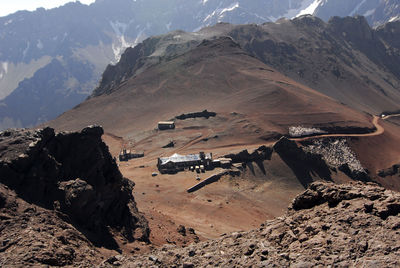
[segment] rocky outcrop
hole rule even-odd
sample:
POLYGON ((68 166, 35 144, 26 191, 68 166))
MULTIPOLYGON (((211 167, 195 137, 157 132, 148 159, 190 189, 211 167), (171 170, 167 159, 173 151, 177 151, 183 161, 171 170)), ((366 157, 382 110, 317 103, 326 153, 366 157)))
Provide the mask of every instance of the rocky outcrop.
POLYGON ((187 113, 189 114, 182 114, 178 116, 176 116, 176 119, 183 120, 191 118, 204 118, 208 119, 210 117, 215 117, 216 115, 216 113, 214 112, 209 112, 206 110, 205 110, 201 112, 187 113))
POLYGON ((307 152, 315 154, 320 154, 322 158, 331 168, 340 170, 344 173, 349 177, 355 180, 370 181, 370 179, 366 169, 364 169, 360 162, 357 158, 355 154, 351 149, 346 139, 342 138, 327 138, 323 139, 313 139, 306 141, 302 142, 302 149, 307 152))
POLYGON ((286 164, 290 167, 304 187, 307 187, 313 181, 315 176, 328 181, 332 181, 331 174, 331 169, 323 159, 321 154, 304 151, 301 147, 297 146, 296 142, 290 140, 283 136, 274 146, 273 148, 279 155, 286 164))
MULTIPOLYGON (((387 190, 376 185, 359 183, 340 185, 324 182, 314 182, 308 190, 296 197, 286 215, 267 222, 258 229, 248 232, 238 232, 228 235, 223 235, 220 239, 208 241, 182 248, 167 246, 152 252, 148 255, 133 257, 120 257, 120 263, 125 267, 203 267, 207 266, 232 267, 321 267, 329 266, 342 267, 396 267, 400 265, 399 257, 400 249, 398 242, 400 238, 400 194, 387 190)), ((110 267, 109 262, 103 262, 102 267, 110 267)))
POLYGON ((240 163, 255 162, 259 161, 270 160, 273 151, 271 147, 261 146, 255 150, 250 154, 247 150, 244 150, 236 154, 229 154, 224 157, 232 159, 233 164, 234 163, 240 163))
POLYGON ((94 264, 101 262, 103 258, 98 250, 83 233, 71 224, 68 216, 58 211, 46 209, 26 202, 7 186, 0 184, 0 231, 0 267, 18 267, 58 266, 70 266, 89 267, 94 264))
POLYGON ((279 154, 282 159, 293 171, 301 183, 306 187, 316 179, 323 179, 328 181, 332 181, 332 172, 336 172, 340 171, 353 180, 357 180, 366 182, 371 180, 367 170, 363 168, 356 156, 349 146, 346 139, 340 138, 309 139, 301 142, 301 145, 297 145, 295 141, 282 137, 274 146, 274 150, 279 154))
MULTIPOLYGON (((53 215, 49 218, 59 218, 56 222, 62 222, 74 228, 76 233, 84 234, 85 239, 97 246, 102 246, 114 249, 118 248, 112 234, 119 233, 128 241, 148 241, 149 233, 147 222, 137 209, 132 193, 134 183, 124 178, 119 171, 115 161, 110 154, 107 147, 101 138, 103 131, 101 127, 94 126, 83 129, 80 133, 55 133, 53 129, 49 128, 38 130, 8 130, 0 133, 0 185, 9 191, 15 193, 17 199, 32 204, 34 210, 38 209, 46 214, 53 215)), ((55 232, 49 233, 43 235, 53 236, 55 232)), ((7 225, 2 231, 7 234, 7 225)), ((45 246, 42 250, 47 250, 49 246, 45 246)))
POLYGON ((380 170, 377 175, 384 178, 388 176, 393 176, 399 174, 400 174, 400 164, 396 164, 391 167, 383 170, 380 170))

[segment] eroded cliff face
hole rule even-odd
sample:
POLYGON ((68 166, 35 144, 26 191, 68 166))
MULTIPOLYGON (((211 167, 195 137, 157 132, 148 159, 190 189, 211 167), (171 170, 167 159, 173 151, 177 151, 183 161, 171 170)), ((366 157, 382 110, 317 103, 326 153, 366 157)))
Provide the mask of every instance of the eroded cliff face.
POLYGON ((286 215, 267 222, 258 229, 248 232, 239 232, 227 235, 222 235, 220 239, 208 241, 182 248, 167 246, 154 251, 149 255, 130 257, 119 256, 119 260, 113 259, 103 263, 102 267, 111 267, 117 265, 124 267, 148 267, 152 266, 163 267, 202 267, 206 266, 227 267, 324 267, 330 265, 337 267, 395 267, 399 266, 400 249, 398 243, 400 236, 400 194, 383 188, 371 183, 358 183, 339 185, 327 182, 313 182, 306 191, 295 198, 286 215))
POLYGON ((118 249, 114 236, 119 235, 125 240, 131 242, 136 240, 149 242, 149 230, 146 219, 138 212, 132 193, 134 183, 124 178, 119 171, 115 162, 101 138, 103 131, 101 127, 93 126, 84 129, 79 133, 56 133, 50 128, 38 130, 8 130, 0 133, 0 187, 1 191, 0 209, 10 223, 2 222, 3 252, 0 256, 0 263, 7 264, 9 252, 24 248, 25 253, 33 248, 40 253, 47 251, 52 260, 41 261, 37 259, 24 257, 16 254, 14 261, 40 263, 59 265, 74 264, 84 252, 78 249, 85 246, 87 250, 96 252, 95 246, 118 249), (68 252, 72 252, 65 261, 60 261, 55 251, 61 248, 50 241, 59 236, 64 230, 69 230, 83 243, 68 243, 69 235, 55 241, 72 248, 68 252), (19 237, 18 233, 28 227, 36 228, 33 235, 19 237), (42 247, 36 247, 28 241, 36 236, 36 241, 42 240, 42 247), (17 224, 22 217, 23 224, 17 224), (49 226, 54 226, 49 230, 45 229, 49 226), (47 239, 39 239, 47 236, 47 239), (52 224, 46 223, 51 220, 52 224))

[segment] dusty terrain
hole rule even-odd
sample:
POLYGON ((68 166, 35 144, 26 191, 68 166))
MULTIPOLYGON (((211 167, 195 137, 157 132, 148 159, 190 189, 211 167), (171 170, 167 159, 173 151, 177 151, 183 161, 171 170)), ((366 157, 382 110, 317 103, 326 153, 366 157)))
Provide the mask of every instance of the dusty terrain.
MULTIPOLYGON (((274 152, 271 159, 263 162, 262 168, 251 162, 239 177, 226 177, 193 193, 187 193, 186 190, 197 183, 195 172, 186 171, 172 175, 162 174, 152 177, 153 172, 158 172, 156 165, 158 157, 171 155, 177 153, 212 152, 215 158, 244 150, 252 151, 261 145, 273 146, 277 141, 248 140, 248 136, 229 138, 217 136, 211 127, 214 121, 220 122, 219 115, 214 118, 200 118, 177 121, 175 130, 163 131, 152 130, 142 134, 144 138, 127 140, 107 133, 103 136, 113 155, 117 156, 123 146, 145 152, 145 157, 124 162, 120 162, 119 167, 124 176, 135 181, 136 185, 134 194, 139 208, 149 221, 152 242, 156 245, 168 243, 186 244, 193 240, 178 235, 176 230, 179 225, 194 228, 200 239, 217 237, 221 234, 239 230, 249 230, 256 227, 266 219, 272 219, 282 214, 295 195, 301 192, 306 186, 296 167, 290 166, 278 153, 274 152), (174 141, 175 147, 162 149, 169 141, 174 141)), ((373 169, 370 162, 377 164, 374 157, 370 157, 372 151, 379 151, 379 144, 365 146, 371 139, 386 139, 388 146, 399 140, 397 127, 376 117, 370 119, 376 130, 371 133, 361 134, 338 134, 322 135, 316 139, 346 139, 363 166, 369 170, 371 178, 392 189, 400 189, 398 184, 393 184, 395 180, 388 178, 383 181, 377 176, 378 170, 398 162, 397 147, 387 148, 387 154, 382 151, 381 168, 373 169), (363 153, 359 148, 368 148, 371 152, 363 153)), ((331 172, 328 178, 339 183, 351 182, 351 178, 340 172, 331 172)), ((214 170, 199 174, 200 181, 219 171, 214 170)), ((315 139, 314 137, 292 139, 298 143, 315 139)), ((310 176, 310 182, 314 179, 328 179, 316 174, 310 176)))
MULTIPOLYGON (((117 163, 123 175, 136 183, 133 193, 139 209, 149 222, 151 241, 155 247, 167 244, 185 245, 240 230, 244 231, 254 229, 266 220, 282 215, 293 198, 315 180, 323 180, 344 183, 355 180, 376 181, 390 189, 399 190, 398 174, 400 134, 399 126, 391 122, 396 116, 383 120, 369 113, 380 114, 384 108, 396 109, 399 96, 397 74, 392 61, 382 62, 374 56, 368 57, 371 48, 361 45, 371 38, 379 53, 390 53, 381 47, 384 41, 373 29, 367 28, 359 18, 343 22, 349 35, 364 31, 354 39, 341 35, 342 24, 339 20, 328 25, 315 18, 305 17, 294 21, 282 21, 276 24, 237 26, 220 24, 189 35, 179 32, 148 40, 141 45, 126 51, 119 64, 107 68, 100 85, 91 98, 48 124, 59 130, 76 130, 95 123, 103 126, 105 133, 103 139, 115 158, 123 147, 144 153, 145 157, 117 163), (244 162, 239 176, 223 176, 220 180, 189 194, 186 190, 197 183, 196 173, 187 171, 171 175, 157 174, 157 157, 210 151, 215 158, 247 149, 250 152, 264 144, 274 149, 270 159, 262 162, 244 162), (317 137, 302 137, 298 139, 285 139, 291 127, 317 129, 325 133, 317 137), (206 110, 217 113, 215 117, 178 120, 176 116, 206 110), (175 120, 175 130, 157 131, 157 121, 175 120), (320 144, 326 155, 315 150, 320 144), (328 152, 338 144, 340 148, 332 153, 328 152), (345 152, 345 160, 341 159, 341 152, 345 152), (168 143, 174 146, 163 149, 168 143), (208 37, 202 41, 203 32, 208 37), (319 145, 313 139, 322 140, 319 145)), ((127 242, 124 246, 130 252, 144 252, 127 242)), ((199 174, 200 181, 220 170, 214 170, 199 174)))
POLYGON ((0 133, 0 243, 0 266, 7 267, 43 266, 47 265, 58 266, 89 266, 118 251, 127 251, 146 246, 149 241, 149 229, 147 221, 137 209, 132 193, 135 184, 122 176, 101 138, 103 131, 100 127, 92 126, 75 133, 56 133, 50 128, 38 130, 7 130, 0 133), (130 247, 126 246, 129 241, 130 247))
POLYGON ((400 251, 398 241, 400 237, 400 196, 398 192, 393 192, 372 184, 365 185, 361 183, 338 185, 330 183, 317 182, 310 185, 309 189, 296 197, 285 215, 264 223, 257 229, 247 232, 237 232, 230 234, 224 234, 218 239, 191 245, 185 248, 165 246, 150 253, 142 256, 127 257, 123 256, 103 263, 103 267, 121 266, 126 267, 152 266, 161 267, 209 267, 213 266, 224 267, 324 267, 328 266, 341 267, 399 267, 400 251))
MULTIPOLYGON (((356 138, 361 134, 373 137, 383 131, 375 118, 363 112, 357 111, 283 75, 270 66, 250 55, 230 38, 224 37, 202 43, 188 52, 178 55, 144 70, 123 81, 109 92, 89 99, 75 108, 65 113, 50 124, 60 130, 71 130, 95 123, 103 126, 106 133, 103 138, 109 146, 113 156, 117 156, 122 147, 145 152, 145 158, 119 163, 122 174, 136 183, 135 194, 139 208, 149 221, 152 242, 156 245, 171 243, 184 244, 196 240, 196 236, 184 237, 177 232, 179 225, 193 228, 199 239, 216 237, 223 233, 239 230, 248 230, 257 226, 266 219, 281 215, 294 196, 304 189, 308 182, 321 177, 312 173, 306 181, 277 154, 273 154, 272 160, 263 162, 263 169, 254 164, 236 178, 224 177, 219 181, 194 193, 188 194, 185 190, 197 183, 195 174, 189 172, 151 177, 152 172, 157 172, 156 163, 158 157, 181 153, 212 152, 215 157, 246 149, 251 150, 261 145, 272 145, 282 135, 287 135, 290 126, 318 127, 332 133, 356 134, 356 138), (157 121, 172 119, 183 113, 198 112, 205 109, 216 113, 216 117, 176 120, 176 130, 157 131, 157 121), (161 148, 171 142, 175 143, 173 148, 161 148)), ((341 172, 333 173, 330 178, 338 182, 345 182, 350 179, 341 172)), ((214 173, 208 172, 199 176, 203 180, 214 173)), ((390 142, 397 142, 396 137, 390 142)))

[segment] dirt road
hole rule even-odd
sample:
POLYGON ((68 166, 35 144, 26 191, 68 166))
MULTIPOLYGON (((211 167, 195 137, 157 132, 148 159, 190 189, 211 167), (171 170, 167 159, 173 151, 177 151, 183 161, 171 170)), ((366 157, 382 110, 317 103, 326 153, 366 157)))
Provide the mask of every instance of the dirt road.
POLYGON ((380 117, 374 115, 372 121, 372 123, 376 129, 375 131, 370 133, 350 134, 318 134, 310 136, 297 138, 290 138, 290 140, 297 141, 303 141, 311 139, 319 138, 336 137, 367 137, 380 135, 384 133, 384 129, 379 123, 380 117))

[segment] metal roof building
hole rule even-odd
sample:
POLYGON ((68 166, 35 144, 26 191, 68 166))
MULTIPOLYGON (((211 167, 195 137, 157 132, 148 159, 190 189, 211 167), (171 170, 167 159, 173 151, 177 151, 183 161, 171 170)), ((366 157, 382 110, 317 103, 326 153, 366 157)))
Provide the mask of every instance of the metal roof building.
POLYGON ((169 157, 166 157, 158 158, 158 163, 157 165, 160 171, 163 170, 167 171, 168 170, 172 170, 183 169, 194 165, 198 165, 203 164, 208 165, 212 160, 212 154, 210 153, 206 154, 202 152, 198 153, 200 154, 194 154, 184 155, 176 154, 176 153, 169 157))

